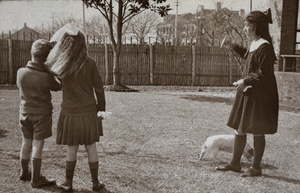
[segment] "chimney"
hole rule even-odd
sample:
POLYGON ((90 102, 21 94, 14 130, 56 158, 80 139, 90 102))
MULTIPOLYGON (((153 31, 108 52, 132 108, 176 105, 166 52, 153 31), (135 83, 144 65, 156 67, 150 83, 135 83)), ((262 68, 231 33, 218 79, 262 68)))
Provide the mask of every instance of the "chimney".
POLYGON ((239 16, 243 18, 245 17, 245 10, 244 9, 240 9, 239 12, 239 16))
POLYGON ((24 26, 25 29, 27 27, 27 23, 25 21, 24 26))
POLYGON ((199 5, 197 8, 196 12, 196 16, 199 17, 201 17, 202 14, 203 16, 204 12, 204 6, 203 5, 199 5))
POLYGON ((220 12, 221 10, 222 5, 221 2, 217 2, 217 12, 220 12))
POLYGON ((202 13, 204 10, 204 5, 200 5, 200 9, 202 13))

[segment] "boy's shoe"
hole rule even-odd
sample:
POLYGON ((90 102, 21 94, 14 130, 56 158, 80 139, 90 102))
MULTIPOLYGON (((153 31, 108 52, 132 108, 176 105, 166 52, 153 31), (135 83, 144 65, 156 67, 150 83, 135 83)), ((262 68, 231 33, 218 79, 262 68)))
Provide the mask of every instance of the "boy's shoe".
POLYGON ((73 190, 72 186, 72 182, 70 181, 66 181, 63 183, 56 186, 60 189, 61 189, 65 192, 72 192, 73 190))
POLYGON ((99 191, 104 188, 105 188, 105 184, 103 182, 99 181, 96 183, 93 182, 93 188, 91 188, 95 191, 99 191))
POLYGON ((44 177, 45 176, 40 176, 40 178, 35 182, 32 181, 31 184, 32 187, 35 188, 40 188, 42 187, 55 185, 56 183, 55 179, 49 179, 49 180, 44 177))
POLYGON ((28 173, 21 173, 19 177, 20 180, 25 181, 30 181, 31 179, 31 172, 26 172, 28 173))
POLYGON ((221 166, 216 167, 216 170, 221 171, 227 171, 240 172, 241 170, 241 166, 234 166, 230 164, 225 164, 227 165, 221 166))
POLYGON ((262 176, 262 170, 260 169, 255 169, 252 167, 250 167, 245 173, 240 176, 243 177, 249 177, 262 176))

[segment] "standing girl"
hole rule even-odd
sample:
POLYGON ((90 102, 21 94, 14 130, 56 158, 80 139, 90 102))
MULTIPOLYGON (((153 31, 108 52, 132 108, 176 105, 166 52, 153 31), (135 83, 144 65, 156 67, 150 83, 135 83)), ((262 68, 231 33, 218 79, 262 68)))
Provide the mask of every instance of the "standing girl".
POLYGON ((241 172, 240 160, 246 143, 246 134, 249 133, 253 134, 254 144, 254 156, 252 166, 241 176, 244 177, 262 176, 261 161, 264 153, 265 145, 265 134, 273 134, 277 132, 278 120, 278 108, 279 104, 278 99, 278 93, 276 79, 274 73, 274 63, 276 59, 272 42, 269 32, 268 24, 272 22, 270 8, 266 14, 260 11, 255 11, 251 12, 247 15, 244 30, 247 36, 253 40, 249 50, 247 50, 236 45, 231 45, 227 42, 237 53, 246 58, 246 67, 247 73, 243 78, 234 83, 237 87, 237 91, 235 99, 228 123, 227 125, 235 130, 236 135, 235 139, 233 157, 230 163, 224 166, 220 166, 215 169, 222 171, 228 171, 241 172))
POLYGON ((100 76, 95 62, 87 56, 87 48, 85 38, 82 32, 68 24, 54 34, 51 41, 56 43, 53 49, 48 56, 46 64, 51 72, 61 77, 62 81, 62 92, 63 96, 60 115, 57 127, 57 135, 56 144, 67 145, 66 168, 66 175, 65 182, 57 186, 67 191, 72 191, 72 184, 79 145, 84 145, 88 155, 88 159, 93 185, 93 190, 98 191, 104 188, 104 184, 98 181, 98 156, 96 144, 102 134, 102 123, 97 116, 97 112, 101 111, 105 111, 105 98, 102 80, 100 76))

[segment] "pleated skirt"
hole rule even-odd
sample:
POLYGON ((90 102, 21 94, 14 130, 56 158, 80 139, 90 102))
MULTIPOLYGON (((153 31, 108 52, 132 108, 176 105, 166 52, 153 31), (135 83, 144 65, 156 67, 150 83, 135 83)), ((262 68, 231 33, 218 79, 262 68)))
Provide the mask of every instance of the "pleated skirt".
POLYGON ((102 121, 98 119, 96 114, 95 113, 73 114, 63 114, 61 113, 58 121, 57 130, 57 135, 56 142, 57 144, 66 145, 89 145, 94 143, 95 142, 99 142, 100 138, 100 136, 103 136, 102 123, 102 121))

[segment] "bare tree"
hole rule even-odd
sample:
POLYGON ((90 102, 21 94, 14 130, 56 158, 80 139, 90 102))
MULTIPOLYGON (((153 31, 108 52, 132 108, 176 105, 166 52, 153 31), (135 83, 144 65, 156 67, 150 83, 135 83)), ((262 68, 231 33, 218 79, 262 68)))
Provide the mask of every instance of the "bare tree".
POLYGON ((68 17, 65 17, 67 18, 61 17, 57 17, 52 20, 52 22, 44 23, 41 25, 35 27, 35 30, 41 34, 42 36, 42 38, 48 38, 47 36, 51 35, 52 34, 65 25, 65 24, 70 23, 79 28, 81 28, 81 21, 78 19, 76 19, 72 16, 68 17))
MULTIPOLYGON (((95 40, 96 42, 94 43, 106 43, 108 42, 107 38, 109 38, 110 34, 109 27, 106 21, 101 14, 96 16, 94 16, 88 19, 86 23, 86 32, 85 32, 87 35, 96 37, 95 40)), ((124 34, 128 33, 128 23, 125 23, 122 30, 122 34, 124 34)), ((114 36, 118 35, 116 33, 117 26, 115 25, 113 25, 114 32, 114 36)), ((114 24, 116 24, 116 21, 114 21, 114 24)), ((116 20, 116 19, 117 18, 113 19, 116 20)))
POLYGON ((145 42, 145 38, 150 35, 154 33, 157 25, 160 21, 160 17, 154 13, 152 12, 146 11, 148 12, 144 12, 132 19, 129 25, 129 31, 137 40, 138 44, 143 45, 145 42))
MULTIPOLYGON (((230 38, 233 43, 239 44, 242 46, 248 45, 243 31, 244 23, 244 19, 238 11, 233 11, 226 8, 220 9, 220 8, 203 18, 202 19, 201 27, 204 33, 202 35, 203 39, 208 45, 213 46, 219 46, 221 42, 220 41, 226 36, 230 38)), ((234 52, 231 47, 226 47, 231 53, 234 58, 238 63, 241 71, 243 74, 242 62, 243 62, 239 55, 234 52)))
POLYGON ((121 84, 121 80, 119 68, 119 61, 122 44, 123 28, 125 23, 132 19, 132 18, 148 9, 155 12, 159 13, 161 16, 165 16, 170 9, 169 5, 165 6, 160 5, 167 0, 153 0, 151 5, 149 0, 90 0, 81 0, 89 7, 94 8, 99 11, 102 16, 106 19, 109 29, 109 33, 114 55, 113 80, 113 85, 117 88, 115 89, 122 88, 128 89, 121 84), (114 30, 114 23, 116 23, 117 28, 114 30), (116 29, 116 35, 114 34, 116 29))
POLYGON ((107 36, 108 38, 109 33, 108 26, 103 18, 98 16, 94 16, 87 20, 86 25, 86 34, 101 36, 107 36))

